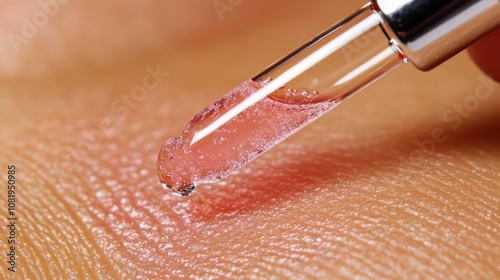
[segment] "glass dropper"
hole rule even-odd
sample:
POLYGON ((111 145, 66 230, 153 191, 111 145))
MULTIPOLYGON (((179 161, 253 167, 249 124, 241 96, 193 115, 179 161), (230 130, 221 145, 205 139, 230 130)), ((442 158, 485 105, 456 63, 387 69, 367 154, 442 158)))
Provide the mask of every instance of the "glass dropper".
MULTIPOLYGON (((417 67, 425 70, 436 65, 436 61, 443 60, 461 49, 455 46, 444 48, 440 45, 441 54, 432 60, 425 49, 435 42, 425 37, 432 33, 437 41, 441 40, 440 32, 444 35, 451 34, 463 25, 455 24, 455 28, 442 28, 443 24, 461 15, 463 24, 468 24, 488 15, 491 22, 478 33, 484 34, 500 24, 500 5, 497 0, 457 1, 470 3, 457 6, 436 5, 425 0, 388 1, 384 0, 369 3, 348 17, 329 28, 305 44, 278 61, 251 79, 240 84, 220 99, 197 114, 188 121, 181 136, 167 140, 161 149, 157 164, 158 174, 163 187, 175 194, 185 196, 191 194, 198 184, 214 182, 223 178, 279 143, 292 134, 319 117, 356 92, 397 66, 410 60, 417 67), (425 24, 416 25, 414 21, 406 21, 408 5, 417 5, 414 11, 425 24), (466 12, 472 7, 477 8, 472 12, 466 12), (463 22, 464 15, 470 16, 463 22), (406 17, 397 19, 402 15, 406 17)), ((462 49, 479 37, 460 41, 462 49)))

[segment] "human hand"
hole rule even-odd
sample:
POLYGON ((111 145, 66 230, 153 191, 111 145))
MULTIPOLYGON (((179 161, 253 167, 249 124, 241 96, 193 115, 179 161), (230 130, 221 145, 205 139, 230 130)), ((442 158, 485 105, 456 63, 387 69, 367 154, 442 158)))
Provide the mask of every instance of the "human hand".
POLYGON ((469 52, 472 58, 475 62, 485 73, 489 75, 497 81, 500 81, 500 52, 499 54, 500 46, 500 28, 497 29, 484 37, 469 48, 469 52))

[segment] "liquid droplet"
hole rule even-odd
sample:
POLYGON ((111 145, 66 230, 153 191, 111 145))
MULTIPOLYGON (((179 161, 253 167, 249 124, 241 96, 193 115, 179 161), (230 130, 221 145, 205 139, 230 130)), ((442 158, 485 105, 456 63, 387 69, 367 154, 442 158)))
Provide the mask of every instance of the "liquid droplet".
POLYGON ((190 183, 181 187, 177 188, 175 188, 163 182, 161 183, 162 187, 171 193, 180 196, 188 196, 192 194, 192 193, 196 188, 197 187, 196 184, 192 183, 190 183))

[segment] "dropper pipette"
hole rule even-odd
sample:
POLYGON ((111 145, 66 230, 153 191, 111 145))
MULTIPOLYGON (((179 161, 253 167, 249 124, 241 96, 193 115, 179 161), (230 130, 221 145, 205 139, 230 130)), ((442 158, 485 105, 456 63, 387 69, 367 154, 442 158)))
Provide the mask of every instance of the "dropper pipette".
POLYGON ((379 0, 372 1, 275 63, 251 79, 238 86, 189 120, 181 136, 167 140, 160 151, 157 165, 159 178, 166 189, 176 194, 185 196, 191 194, 198 184, 213 182, 223 178, 269 149, 331 109, 344 100, 395 67, 408 61, 421 70, 430 70, 465 48, 500 25, 500 4, 498 0, 445 0, 441 1, 423 0, 379 0), (358 39, 369 36, 369 47, 357 48, 354 56, 346 56, 346 52, 351 52, 358 39))

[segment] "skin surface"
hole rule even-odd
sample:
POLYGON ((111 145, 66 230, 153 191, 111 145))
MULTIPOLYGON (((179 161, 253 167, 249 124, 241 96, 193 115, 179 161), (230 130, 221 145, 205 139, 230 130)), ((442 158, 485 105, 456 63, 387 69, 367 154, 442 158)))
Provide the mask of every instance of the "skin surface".
MULTIPOLYGON (((6 271, 7 232, 2 230, 0 279, 163 279, 167 278, 292 279, 491 279, 500 278, 500 144, 500 84, 493 82, 463 52, 427 74, 405 64, 220 183, 201 186, 190 198, 175 197, 160 188, 154 164, 163 141, 181 133, 185 120, 232 88, 334 22, 362 5, 365 1, 233 1, 234 7, 219 16, 211 1, 162 1, 150 2, 124 1, 120 4, 95 0, 60 4, 57 12, 16 48, 7 37, 10 32, 22 36, 23 17, 29 20, 42 9, 38 4, 0 3, 0 44, 2 57, 0 98, 2 185, 7 185, 7 164, 17 166, 17 273, 6 271), (145 79, 149 90, 138 96, 145 79), (149 72, 159 71, 156 81, 149 72)), ((473 57, 478 61, 487 55, 498 68, 498 50, 479 44, 473 57)), ((5 216, 7 190, 4 186, 0 207, 5 216)), ((500 72, 487 67, 486 73, 500 72)))

